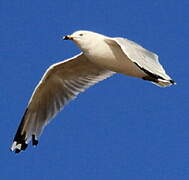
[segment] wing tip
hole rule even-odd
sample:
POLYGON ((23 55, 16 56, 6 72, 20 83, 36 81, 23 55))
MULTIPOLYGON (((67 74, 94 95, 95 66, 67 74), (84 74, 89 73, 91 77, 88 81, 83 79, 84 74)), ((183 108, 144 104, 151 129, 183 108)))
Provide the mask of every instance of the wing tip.
MULTIPOLYGON (((10 149, 11 151, 16 153, 16 154, 21 152, 22 151, 26 150, 27 146, 28 148, 28 144, 27 140, 19 139, 21 140, 14 140, 12 145, 10 149)), ((38 141, 35 135, 32 135, 32 144, 35 148, 38 144, 38 141)))
POLYGON ((25 142, 20 143, 16 141, 13 141, 12 147, 9 149, 13 152, 18 153, 25 150, 27 148, 28 144, 25 142))
POLYGON ((176 85, 177 84, 174 80, 170 79, 172 80, 169 80, 172 85, 176 85))
POLYGON ((28 131, 24 129, 25 118, 28 110, 28 108, 27 108, 24 114, 22 119, 15 136, 13 142, 12 146, 11 146, 10 150, 16 153, 18 153, 25 150, 27 148, 28 144, 30 141, 31 140, 32 140, 32 144, 33 146, 37 146, 38 142, 37 138, 35 134, 31 134, 25 131, 28 131))
POLYGON ((38 141, 35 135, 33 133, 32 138, 32 144, 33 146, 37 146, 38 145, 38 141))

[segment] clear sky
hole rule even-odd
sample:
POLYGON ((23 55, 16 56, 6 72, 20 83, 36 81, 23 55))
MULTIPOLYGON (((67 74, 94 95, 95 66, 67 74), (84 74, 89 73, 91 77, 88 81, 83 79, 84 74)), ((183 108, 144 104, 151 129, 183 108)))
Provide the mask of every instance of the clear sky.
POLYGON ((60 0, 30 1, 20 0, 16 1, 2 0, 0 4, 0 19, 1 25, 0 32, 1 36, 0 45, 0 69, 1 73, 0 80, 0 117, 1 121, 0 134, 0 158, 0 179, 5 180, 17 179, 22 180, 52 180, 56 179, 75 180, 170 180, 189 180, 189 114, 188 110, 189 102, 188 68, 189 24, 189 0, 115 0, 92 1, 86 0, 60 0), (45 130, 36 148, 29 146, 25 152, 18 154, 11 153, 9 149, 21 118, 34 88, 47 68, 54 63, 69 58, 81 51, 71 42, 61 40, 62 36, 81 29, 94 31, 111 36, 121 36, 136 41, 148 49, 157 53, 168 74, 176 81, 178 85, 167 88, 160 88, 150 83, 141 80, 120 75, 116 75, 94 86, 81 95, 64 109, 45 130))

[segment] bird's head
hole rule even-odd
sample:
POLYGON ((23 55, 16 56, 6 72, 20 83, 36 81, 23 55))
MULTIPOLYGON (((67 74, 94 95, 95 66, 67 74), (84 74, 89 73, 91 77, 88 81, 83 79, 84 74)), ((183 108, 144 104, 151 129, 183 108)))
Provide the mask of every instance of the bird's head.
POLYGON ((74 32, 73 34, 64 36, 63 39, 66 40, 71 40, 84 52, 86 52, 90 50, 91 49, 95 48, 95 46, 98 46, 98 42, 100 42, 97 40, 102 40, 102 38, 106 37, 102 35, 94 32, 81 30, 74 32))

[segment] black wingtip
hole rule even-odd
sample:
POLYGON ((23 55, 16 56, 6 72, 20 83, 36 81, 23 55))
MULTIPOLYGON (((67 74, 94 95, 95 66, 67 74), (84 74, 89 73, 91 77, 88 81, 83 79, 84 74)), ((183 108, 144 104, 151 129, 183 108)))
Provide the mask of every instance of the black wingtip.
POLYGON ((170 83, 174 85, 177 83, 173 80, 170 80, 170 83))
POLYGON ((21 144, 21 150, 23 150, 23 151, 27 148, 28 144, 26 144, 25 142, 21 144))
POLYGON ((12 151, 16 153, 18 153, 25 150, 27 148, 28 144, 25 142, 19 143, 15 141, 14 141, 11 148, 9 149, 12 151))
POLYGON ((30 140, 30 139, 32 140, 32 144, 33 146, 37 146, 38 142, 37 138, 35 134, 32 134, 32 136, 28 135, 25 129, 24 130, 25 119, 28 109, 29 108, 27 108, 24 114, 22 119, 15 136, 13 142, 11 149, 11 151, 15 152, 16 153, 20 153, 20 152, 25 150, 27 147, 30 140))
POLYGON ((37 140, 35 135, 32 135, 32 144, 33 146, 37 146, 38 142, 38 140, 37 140))
POLYGON ((16 149, 14 152, 17 154, 22 151, 20 149, 16 149))
MULTIPOLYGON (((12 151, 16 153, 16 154, 20 153, 20 152, 25 150, 27 148, 28 144, 25 142, 20 142, 14 141, 11 148, 9 149, 12 151)), ((36 140, 35 135, 32 135, 32 144, 33 146, 37 146, 38 142, 38 140, 36 140)))
POLYGON ((17 131, 13 141, 13 146, 12 144, 11 150, 15 152, 15 153, 19 153, 21 151, 26 149, 28 145, 26 142, 27 140, 26 134, 25 130, 23 133, 23 129, 25 120, 26 113, 27 115, 28 108, 27 108, 23 116, 20 124, 17 131))

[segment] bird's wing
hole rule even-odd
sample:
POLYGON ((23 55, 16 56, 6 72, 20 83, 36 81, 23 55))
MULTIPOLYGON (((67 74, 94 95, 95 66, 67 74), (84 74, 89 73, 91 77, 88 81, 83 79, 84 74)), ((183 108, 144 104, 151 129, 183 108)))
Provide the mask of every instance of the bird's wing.
POLYGON ((41 80, 35 89, 31 98, 28 104, 28 106, 22 119, 16 134, 14 140, 11 150, 17 152, 26 149, 28 143, 32 140, 33 145, 37 145, 37 138, 41 133, 43 129, 48 123, 64 106, 67 103, 79 94, 89 87, 100 81, 110 77, 113 73, 112 71, 106 70, 99 67, 90 62, 85 55, 82 53, 72 58, 67 60, 53 65, 48 68, 41 80))
POLYGON ((171 85, 172 81, 171 79, 166 73, 164 69, 160 63, 158 59, 158 55, 157 55, 154 53, 149 51, 136 43, 125 38, 110 38, 105 41, 109 43, 109 44, 114 43, 115 43, 120 46, 120 47, 127 57, 137 65, 143 71, 160 78, 167 81, 168 81, 171 85), (170 80, 171 82, 169 82, 170 80))

